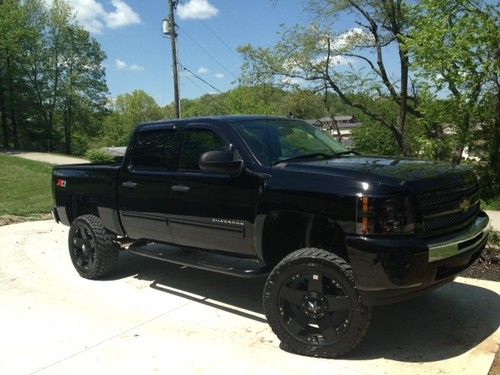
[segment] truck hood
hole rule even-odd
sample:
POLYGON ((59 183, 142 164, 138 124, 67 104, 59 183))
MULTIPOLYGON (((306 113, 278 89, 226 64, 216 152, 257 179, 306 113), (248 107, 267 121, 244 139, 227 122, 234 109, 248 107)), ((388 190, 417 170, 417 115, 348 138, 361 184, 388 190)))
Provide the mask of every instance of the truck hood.
POLYGON ((405 158, 376 157, 371 156, 345 156, 327 160, 294 162, 284 163, 283 168, 306 171, 310 173, 318 173, 349 177, 372 183, 383 183, 414 188, 419 191, 433 190, 473 184, 476 180, 474 175, 470 169, 466 167, 430 161, 405 158))

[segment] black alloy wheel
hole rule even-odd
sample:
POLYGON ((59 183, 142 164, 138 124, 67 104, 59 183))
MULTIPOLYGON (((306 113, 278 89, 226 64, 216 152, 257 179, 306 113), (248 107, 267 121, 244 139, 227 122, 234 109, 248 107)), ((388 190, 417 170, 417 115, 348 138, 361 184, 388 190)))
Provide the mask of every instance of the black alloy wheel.
POLYGON ((112 236, 103 226, 99 218, 93 215, 84 215, 75 219, 71 225, 69 233, 68 242, 69 250, 71 259, 76 270, 82 277, 90 279, 96 279, 104 277, 115 269, 118 262, 119 248, 113 240, 112 236))
POLYGON ((284 349, 296 353, 305 355, 331 358, 340 356, 352 350, 361 340, 367 331, 370 319, 370 310, 360 297, 354 283, 351 267, 345 260, 327 251, 313 248, 305 248, 291 253, 280 262, 268 277, 264 290, 264 307, 267 319, 273 330, 281 341, 284 349))
POLYGON ((347 294, 341 285, 337 283, 334 276, 328 274, 328 270, 306 270, 290 277, 280 288, 278 298, 278 306, 284 327, 299 340, 306 344, 330 345, 340 340, 351 320, 352 312, 351 305, 347 294))
POLYGON ((84 223, 80 223, 76 227, 74 231, 73 237, 72 244, 70 244, 73 257, 75 261, 75 266, 79 269, 87 271, 95 264, 95 255, 97 246, 95 237, 89 227, 84 223))

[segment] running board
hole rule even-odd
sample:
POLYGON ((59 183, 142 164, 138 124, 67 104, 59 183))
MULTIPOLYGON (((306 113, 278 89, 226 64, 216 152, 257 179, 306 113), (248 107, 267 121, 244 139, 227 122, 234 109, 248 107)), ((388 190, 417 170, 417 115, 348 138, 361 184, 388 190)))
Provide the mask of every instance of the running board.
POLYGON ((243 278, 254 278, 267 275, 271 270, 266 267, 257 267, 260 265, 254 261, 247 260, 238 258, 192 250, 184 250, 179 248, 154 245, 144 246, 135 246, 131 245, 127 251, 141 256, 199 269, 225 274, 243 278))

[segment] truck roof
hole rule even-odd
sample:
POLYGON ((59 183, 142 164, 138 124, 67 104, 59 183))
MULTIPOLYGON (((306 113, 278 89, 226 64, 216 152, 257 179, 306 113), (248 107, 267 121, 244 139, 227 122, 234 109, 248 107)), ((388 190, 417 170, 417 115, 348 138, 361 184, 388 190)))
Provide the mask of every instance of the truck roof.
POLYGON ((160 125, 176 123, 183 123, 196 121, 197 122, 215 122, 236 122, 256 120, 262 120, 266 119, 271 120, 284 120, 291 119, 283 116, 250 115, 222 115, 220 116, 206 116, 189 118, 175 119, 167 119, 155 121, 144 123, 139 124, 138 127, 141 127, 155 125, 160 125))

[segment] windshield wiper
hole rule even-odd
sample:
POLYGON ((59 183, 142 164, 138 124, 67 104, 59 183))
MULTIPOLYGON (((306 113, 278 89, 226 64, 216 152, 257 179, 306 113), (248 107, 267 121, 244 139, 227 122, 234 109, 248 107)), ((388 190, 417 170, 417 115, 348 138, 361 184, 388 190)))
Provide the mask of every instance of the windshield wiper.
POLYGON ((298 155, 290 158, 278 160, 272 164, 275 165, 285 162, 293 161, 297 160, 314 158, 321 157, 327 159, 331 158, 337 154, 330 154, 319 152, 315 152, 317 153, 312 153, 308 154, 298 155))

